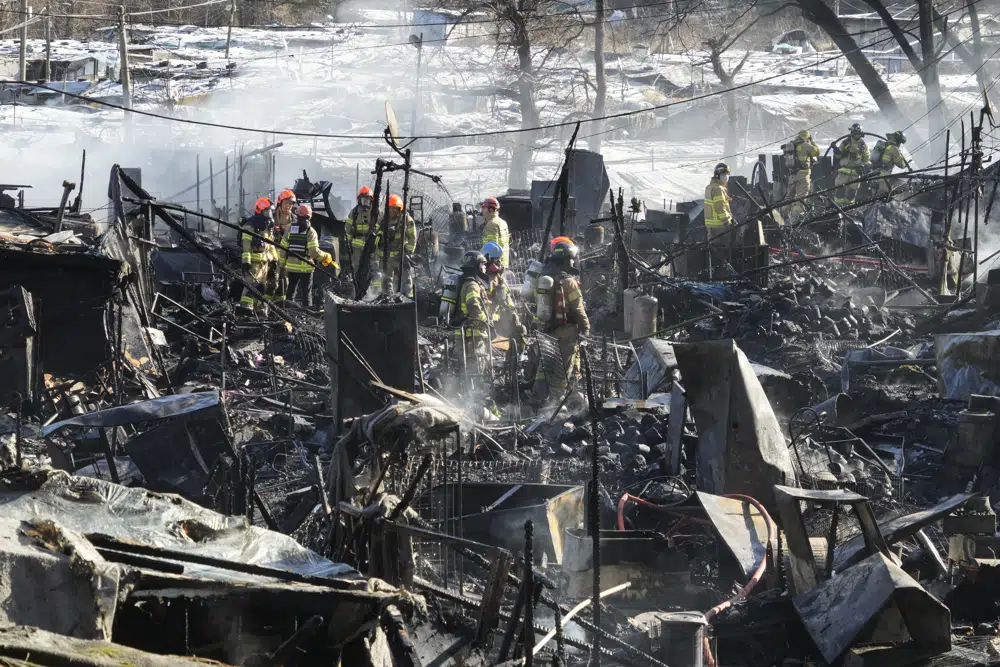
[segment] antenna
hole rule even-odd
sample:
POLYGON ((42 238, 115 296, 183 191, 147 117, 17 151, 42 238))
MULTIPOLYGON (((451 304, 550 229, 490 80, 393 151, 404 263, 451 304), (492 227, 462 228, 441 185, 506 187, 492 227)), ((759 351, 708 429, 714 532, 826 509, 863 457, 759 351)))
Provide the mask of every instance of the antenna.
POLYGON ((395 115, 390 103, 386 101, 385 108, 387 122, 386 137, 387 141, 395 150, 399 151, 398 140, 400 135, 398 123, 395 115))

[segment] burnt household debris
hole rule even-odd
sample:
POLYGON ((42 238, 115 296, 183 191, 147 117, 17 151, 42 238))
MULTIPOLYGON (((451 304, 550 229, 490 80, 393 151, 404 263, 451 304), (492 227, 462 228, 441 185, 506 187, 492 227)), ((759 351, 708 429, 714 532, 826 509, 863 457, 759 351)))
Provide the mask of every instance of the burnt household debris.
POLYGON ((28 185, 0 185, 0 402, 0 663, 47 665, 332 665, 355 666, 626 665, 632 667, 1000 664, 1000 539, 992 500, 1000 493, 1000 272, 990 269, 997 167, 984 159, 976 131, 960 164, 943 176, 906 172, 885 188, 863 182, 847 203, 829 156, 818 160, 810 195, 793 199, 782 156, 762 156, 745 177, 725 170, 727 223, 719 227, 712 185, 705 199, 655 211, 609 182, 601 155, 569 146, 560 177, 478 202, 451 202, 441 177, 411 168, 409 150, 376 163, 350 214, 336 208, 333 183, 309 179, 246 195, 243 216, 197 211, 149 195, 136 170, 115 166, 109 176, 107 218, 81 212, 82 187, 67 182, 57 207, 34 207, 28 185))

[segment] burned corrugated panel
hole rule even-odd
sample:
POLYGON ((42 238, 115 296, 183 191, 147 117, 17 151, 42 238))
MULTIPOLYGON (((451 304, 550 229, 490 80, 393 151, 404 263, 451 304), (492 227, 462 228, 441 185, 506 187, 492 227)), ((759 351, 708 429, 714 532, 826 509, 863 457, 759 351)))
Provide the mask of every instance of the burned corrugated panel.
POLYGON ((332 413, 337 421, 366 414, 383 407, 384 402, 365 389, 373 379, 379 379, 387 385, 406 390, 414 388, 416 369, 417 323, 415 302, 409 301, 382 305, 344 300, 328 292, 325 299, 326 346, 330 365, 332 413), (371 371, 360 362, 365 359, 371 371), (373 378, 372 371, 379 377, 373 378))
POLYGON ((30 292, 38 304, 37 320, 42 333, 39 338, 41 359, 44 372, 56 375, 83 375, 103 365, 110 358, 109 303, 122 276, 122 262, 102 256, 80 253, 56 253, 37 251, 18 246, 0 247, 0 290, 18 285, 30 292))
POLYGON ((8 403, 18 395, 23 402, 34 403, 43 382, 39 367, 38 329, 33 299, 21 286, 15 286, 7 290, 0 291, 0 323, 4 328, 0 330, 0 403, 8 403))

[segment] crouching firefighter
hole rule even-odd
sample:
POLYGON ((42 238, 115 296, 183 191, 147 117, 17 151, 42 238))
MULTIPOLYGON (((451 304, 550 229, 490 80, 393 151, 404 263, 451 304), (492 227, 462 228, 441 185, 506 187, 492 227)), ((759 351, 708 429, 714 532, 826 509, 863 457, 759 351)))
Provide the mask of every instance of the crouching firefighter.
POLYGON ((575 244, 562 241, 554 245, 545 268, 539 277, 536 295, 536 322, 539 332, 554 337, 558 342, 564 370, 562 377, 548 378, 544 371, 544 363, 540 363, 535 378, 534 394, 539 397, 547 397, 558 400, 569 390, 567 382, 579 375, 579 352, 580 338, 589 335, 590 326, 578 277, 579 271, 577 266, 579 250, 575 244))
POLYGON ((299 205, 296 211, 296 220, 289 228, 282 241, 283 256, 282 261, 288 282, 287 299, 293 300, 298 290, 302 307, 312 308, 312 290, 314 266, 300 258, 307 257, 317 264, 327 267, 333 267, 335 275, 340 269, 330 254, 320 249, 317 231, 311 226, 312 209, 310 205, 304 203, 299 205))
MULTIPOLYGON (((277 260, 277 253, 273 245, 266 241, 273 241, 273 205, 268 197, 261 197, 255 202, 254 214, 243 221, 241 235, 241 244, 242 248, 241 263, 244 281, 260 293, 267 293, 273 291, 273 286, 269 284, 269 278, 273 279, 273 266, 277 260)), ((239 305, 244 308, 266 314, 267 310, 267 302, 260 301, 240 284, 237 288, 240 292, 239 305)))

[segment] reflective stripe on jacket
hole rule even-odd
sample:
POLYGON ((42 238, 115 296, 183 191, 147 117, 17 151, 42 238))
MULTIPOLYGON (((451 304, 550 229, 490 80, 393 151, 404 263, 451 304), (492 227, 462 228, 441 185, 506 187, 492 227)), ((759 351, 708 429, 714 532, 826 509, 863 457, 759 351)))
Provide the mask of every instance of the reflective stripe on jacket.
POLYGON ((365 211, 361 211, 359 207, 355 206, 350 213, 345 223, 345 230, 347 238, 354 248, 361 249, 363 248, 370 230, 371 221, 376 220, 380 217, 378 211, 373 207, 365 211))
POLYGON ((282 246, 286 251, 284 265, 287 271, 298 273, 312 272, 314 267, 292 254, 292 252, 302 256, 312 257, 313 251, 319 251, 318 235, 311 225, 296 221, 289 228, 282 242, 282 246))

